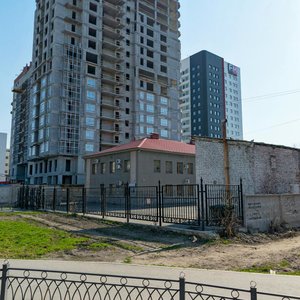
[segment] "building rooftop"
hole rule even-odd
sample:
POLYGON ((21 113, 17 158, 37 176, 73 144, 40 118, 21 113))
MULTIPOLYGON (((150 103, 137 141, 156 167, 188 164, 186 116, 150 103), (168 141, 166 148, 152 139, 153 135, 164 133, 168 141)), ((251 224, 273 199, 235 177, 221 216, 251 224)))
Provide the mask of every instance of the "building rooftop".
POLYGON ((96 157, 104 155, 109 154, 131 150, 144 150, 162 152, 174 153, 190 155, 195 155, 195 145, 191 144, 188 144, 176 141, 171 140, 159 139, 158 135, 152 134, 149 138, 145 138, 130 142, 130 143, 118 146, 105 150, 85 156, 85 158, 89 158, 96 157))

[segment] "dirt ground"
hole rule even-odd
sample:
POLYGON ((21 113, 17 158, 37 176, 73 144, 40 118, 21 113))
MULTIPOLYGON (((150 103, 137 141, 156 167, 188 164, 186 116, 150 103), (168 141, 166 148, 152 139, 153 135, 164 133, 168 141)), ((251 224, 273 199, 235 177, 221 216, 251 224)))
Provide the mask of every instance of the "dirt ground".
POLYGON ((202 240, 192 235, 180 234, 163 230, 153 226, 140 226, 69 215, 44 213, 46 214, 22 215, 22 218, 29 218, 43 225, 68 231, 76 235, 82 235, 88 237, 94 242, 105 242, 112 246, 96 249, 91 249, 82 245, 75 250, 48 255, 45 259, 78 260, 132 263, 136 264, 187 267, 207 269, 230 270, 264 270, 273 269, 279 272, 295 272, 300 270, 300 231, 288 231, 278 234, 241 234, 230 240, 221 239, 215 240, 202 240))

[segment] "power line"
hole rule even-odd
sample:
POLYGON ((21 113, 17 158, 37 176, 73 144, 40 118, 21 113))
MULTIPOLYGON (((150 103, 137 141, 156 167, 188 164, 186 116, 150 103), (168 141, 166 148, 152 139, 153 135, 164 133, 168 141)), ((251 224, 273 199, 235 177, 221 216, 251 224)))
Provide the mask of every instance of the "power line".
POLYGON ((246 132, 246 134, 253 133, 261 131, 263 131, 277 127, 279 127, 284 126, 288 124, 293 123, 300 121, 300 117, 299 119, 297 119, 289 121, 283 123, 277 124, 264 128, 248 132, 246 132))
POLYGON ((246 98, 243 98, 243 101, 246 102, 255 102, 272 98, 284 96, 293 94, 300 93, 300 89, 296 89, 298 90, 290 90, 286 91, 278 92, 262 95, 255 96, 246 98))

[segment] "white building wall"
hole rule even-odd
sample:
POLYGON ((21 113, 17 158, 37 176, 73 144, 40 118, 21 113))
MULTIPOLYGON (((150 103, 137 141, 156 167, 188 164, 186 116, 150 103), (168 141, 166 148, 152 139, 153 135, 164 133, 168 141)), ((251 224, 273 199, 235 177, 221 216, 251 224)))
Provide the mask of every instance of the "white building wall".
POLYGON ((6 179, 5 172, 5 168, 6 158, 5 160, 6 154, 6 150, 7 134, 5 133, 0 133, 0 181, 5 181, 6 179))
POLYGON ((233 65, 229 63, 224 61, 224 74, 225 96, 225 104, 227 123, 227 137, 230 138, 241 140, 243 139, 242 112, 241 89, 241 79, 240 68, 233 65))

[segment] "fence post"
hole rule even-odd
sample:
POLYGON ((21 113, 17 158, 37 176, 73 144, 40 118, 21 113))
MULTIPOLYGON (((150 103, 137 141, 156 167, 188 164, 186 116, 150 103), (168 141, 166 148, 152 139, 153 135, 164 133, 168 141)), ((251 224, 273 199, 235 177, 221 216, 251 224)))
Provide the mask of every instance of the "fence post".
POLYGON ((45 210, 45 187, 42 187, 42 189, 41 194, 42 192, 41 199, 42 197, 41 205, 41 209, 44 210, 45 210))
POLYGON ((243 185, 242 178, 240 178, 240 198, 241 212, 242 220, 244 226, 244 206, 243 191, 243 185))
POLYGON ((29 195, 29 188, 30 187, 26 186, 25 191, 25 203, 24 207, 27 211, 28 209, 29 195))
POLYGON ((52 206, 52 210, 55 211, 56 209, 56 187, 54 187, 53 192, 53 197, 52 206))
POLYGON ((158 209, 159 217, 158 215, 159 221, 159 225, 161 228, 162 224, 162 190, 161 183, 159 180, 158 189, 158 201, 159 211, 158 209))
POLYGON ((70 192, 68 186, 66 189, 66 212, 69 213, 70 207, 70 192))
POLYGON ((105 214, 105 189, 103 185, 101 185, 100 190, 100 204, 102 217, 104 220, 105 214))
POLYGON ((82 214, 84 215, 86 212, 86 191, 84 186, 82 189, 82 214))
POLYGON ((256 287, 252 287, 250 288, 251 300, 257 300, 257 291, 256 287))
POLYGON ((205 187, 204 191, 205 199, 205 212, 206 226, 210 225, 209 224, 208 208, 208 204, 207 197, 208 199, 207 194, 207 184, 205 184, 204 187, 205 187))
POLYGON ((205 229, 205 220, 206 216, 204 208, 204 194, 203 183, 203 179, 201 176, 200 185, 201 201, 201 209, 202 225, 202 231, 206 230, 205 229))
POLYGON ((5 300, 6 298, 6 287, 8 271, 8 264, 3 264, 2 267, 2 274, 1 287, 0 296, 0 300, 5 300))
POLYGON ((179 300, 185 300, 185 279, 184 274, 181 274, 179 280, 179 300))
POLYGON ((199 186, 197 183, 196 187, 197 203, 197 209, 198 219, 197 217, 198 221, 197 219, 198 222, 198 226, 202 225, 201 224, 201 215, 200 200, 200 193, 199 186))
POLYGON ((128 182, 125 186, 125 211, 127 223, 129 223, 130 219, 130 194, 128 182))

